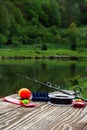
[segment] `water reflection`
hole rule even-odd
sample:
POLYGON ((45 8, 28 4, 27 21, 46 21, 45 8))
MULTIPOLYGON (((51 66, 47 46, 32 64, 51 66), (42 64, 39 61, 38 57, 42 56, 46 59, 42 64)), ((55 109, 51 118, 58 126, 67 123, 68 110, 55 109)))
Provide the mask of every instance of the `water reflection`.
POLYGON ((34 78, 34 77, 39 80, 46 83, 47 82, 49 81, 50 82, 54 85, 60 86, 63 89, 68 89, 66 85, 65 84, 65 80, 67 80, 72 77, 79 75, 82 77, 86 77, 87 75, 87 66, 86 68, 87 63, 82 61, 69 61, 49 60, 25 60, 21 61, 17 60, 18 61, 9 60, 11 61, 0 61, 0 96, 5 96, 11 94, 16 93, 20 88, 25 87, 29 88, 32 91, 45 91, 49 92, 54 90, 49 89, 49 88, 35 83, 30 80, 26 79, 25 76, 31 77, 34 78), (17 74, 21 74, 20 75, 18 78, 17 74))
POLYGON ((72 75, 75 76, 76 69, 76 65, 72 63, 70 67, 71 73, 71 77, 72 75))

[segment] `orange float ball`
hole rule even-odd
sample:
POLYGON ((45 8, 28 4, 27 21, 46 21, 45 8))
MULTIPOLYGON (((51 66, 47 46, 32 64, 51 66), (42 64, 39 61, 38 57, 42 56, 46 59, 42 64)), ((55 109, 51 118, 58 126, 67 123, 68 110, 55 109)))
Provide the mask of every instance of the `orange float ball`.
POLYGON ((30 90, 26 88, 21 88, 23 89, 20 89, 18 93, 21 99, 29 99, 31 95, 31 91, 30 90))

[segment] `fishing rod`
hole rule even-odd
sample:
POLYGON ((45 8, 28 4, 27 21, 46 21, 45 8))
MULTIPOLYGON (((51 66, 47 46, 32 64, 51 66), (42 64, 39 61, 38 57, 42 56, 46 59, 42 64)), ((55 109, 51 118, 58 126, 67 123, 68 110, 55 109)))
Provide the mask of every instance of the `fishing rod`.
MULTIPOLYGON (((35 78, 29 78, 31 77, 21 75, 21 77, 24 77, 28 80, 30 80, 34 82, 48 87, 56 90, 65 94, 70 95, 74 95, 76 93, 71 94, 63 90, 61 90, 57 87, 52 86, 51 82, 44 83, 40 81, 39 81, 35 78)), ((18 73, 17 76, 20 76, 18 73)))
MULTIPOLYGON (((73 90, 75 92, 71 93, 70 93, 64 90, 59 89, 58 87, 54 87, 51 83, 51 82, 44 83, 40 81, 39 81, 35 78, 31 78, 27 76, 21 75, 21 77, 24 77, 28 80, 30 80, 34 82, 45 86, 51 88, 55 90, 63 93, 71 96, 75 96, 73 97, 76 98, 82 99, 82 100, 87 102, 87 99, 83 98, 84 97, 79 96, 82 91, 81 87, 77 85, 75 86, 73 90)), ((20 74, 17 74, 17 76, 20 76, 20 74)))

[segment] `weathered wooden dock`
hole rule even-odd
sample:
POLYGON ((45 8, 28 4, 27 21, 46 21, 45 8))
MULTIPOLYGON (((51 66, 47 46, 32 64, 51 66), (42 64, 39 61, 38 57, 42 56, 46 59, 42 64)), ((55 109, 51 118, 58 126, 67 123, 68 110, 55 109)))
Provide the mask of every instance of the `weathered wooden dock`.
MULTIPOLYGON (((34 102, 38 105, 35 107, 28 107, 28 108, 18 105, 17 105, 7 102, 2 101, 2 99, 0 99, 0 130, 87 130, 87 106, 86 106, 83 108, 76 108, 72 106, 64 106, 52 105, 47 102, 34 102)), ((13 97, 17 97, 17 93, 15 96, 15 94, 11 96, 13 97)))

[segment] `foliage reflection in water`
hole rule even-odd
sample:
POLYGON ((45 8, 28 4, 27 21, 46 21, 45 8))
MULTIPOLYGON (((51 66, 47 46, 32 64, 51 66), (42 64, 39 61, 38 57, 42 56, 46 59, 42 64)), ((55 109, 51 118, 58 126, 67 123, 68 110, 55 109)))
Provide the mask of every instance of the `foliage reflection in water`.
POLYGON ((57 86, 56 87, 60 86, 60 89, 70 89, 69 83, 70 79, 71 79, 79 75, 81 78, 85 78, 87 75, 87 66, 86 68, 87 62, 85 61, 71 61, 47 60, 10 60, 6 61, 0 61, 0 85, 1 83, 0 92, 0 96, 4 96, 9 95, 15 93, 21 88, 26 87, 30 89, 31 91, 35 91, 50 92, 55 90, 50 89, 47 87, 35 83, 30 80, 28 80, 24 77, 27 76, 31 78, 35 78, 34 77, 38 80, 42 82, 51 82, 53 86, 57 86), (17 74, 21 74, 20 75, 18 78, 17 74))

